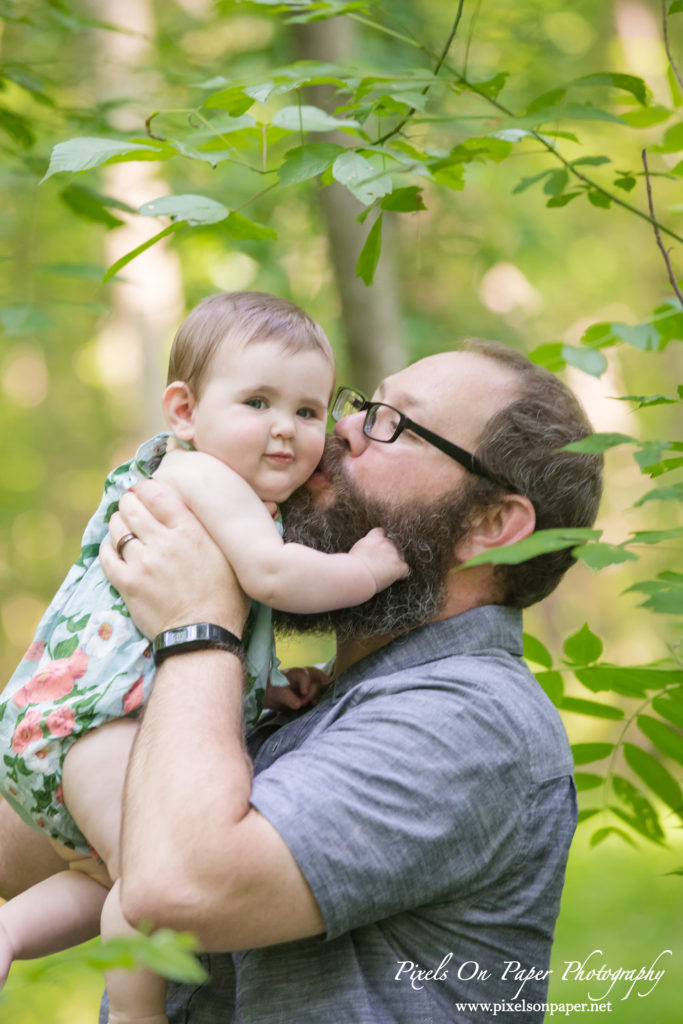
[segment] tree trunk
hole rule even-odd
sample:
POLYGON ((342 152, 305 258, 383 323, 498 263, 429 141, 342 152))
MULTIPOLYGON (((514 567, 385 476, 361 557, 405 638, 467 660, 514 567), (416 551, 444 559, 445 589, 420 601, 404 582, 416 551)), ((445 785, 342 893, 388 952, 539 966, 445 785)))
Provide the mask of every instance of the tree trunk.
MULTIPOLYGON (((333 267, 341 303, 342 317, 348 348, 350 383, 370 392, 382 378, 405 365, 405 352, 402 340, 394 259, 394 226, 392 215, 385 213, 383 221, 383 249, 372 287, 367 287, 356 275, 356 264, 369 228, 355 219, 364 207, 341 185, 335 183, 319 191, 320 204, 327 230, 333 267)), ((296 26, 293 31, 299 59, 337 62, 348 61, 353 51, 354 25, 348 18, 335 18, 296 26)), ((334 105, 331 88, 325 85, 312 87, 307 92, 306 101, 329 111, 334 105)), ((343 132, 332 132, 323 136, 338 144, 344 145, 349 142, 343 132)))

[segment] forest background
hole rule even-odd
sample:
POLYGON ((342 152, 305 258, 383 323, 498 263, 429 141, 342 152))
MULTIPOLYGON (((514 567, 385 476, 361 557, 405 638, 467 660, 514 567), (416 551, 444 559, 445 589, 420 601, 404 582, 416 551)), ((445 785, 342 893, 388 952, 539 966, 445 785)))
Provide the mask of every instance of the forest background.
MULTIPOLYGON (((541 538, 546 545, 576 543, 579 561, 558 593, 526 615, 527 656, 542 685, 560 708, 574 748, 582 808, 554 950, 551 1000, 584 1002, 605 990, 563 975, 567 961, 583 961, 594 949, 611 969, 647 969, 657 957, 665 974, 653 990, 614 986, 610 1015, 616 1022, 679 1020, 683 688, 681 684, 681 373, 683 238, 683 2, 679 0, 520 0, 516 4, 480 0, 213 2, 209 0, 1 0, 0 175, 3 187, 0 402, 0 669, 7 679, 76 552, 83 527, 98 502, 105 473, 163 425, 158 405, 170 341, 187 309, 217 290, 256 288, 291 297, 324 325, 336 348, 340 380, 370 390, 381 375, 472 336, 498 339, 562 375, 581 397, 599 434, 590 444, 605 451, 607 490, 594 535, 541 538)), ((16 966, 0 1002, 0 1020, 92 1021, 102 984, 97 945, 74 954, 16 966)), ((164 935, 143 954, 181 972, 187 968, 183 943, 164 935)), ((289 643, 281 652, 289 665, 321 659, 332 649, 327 637, 316 643, 289 643)))

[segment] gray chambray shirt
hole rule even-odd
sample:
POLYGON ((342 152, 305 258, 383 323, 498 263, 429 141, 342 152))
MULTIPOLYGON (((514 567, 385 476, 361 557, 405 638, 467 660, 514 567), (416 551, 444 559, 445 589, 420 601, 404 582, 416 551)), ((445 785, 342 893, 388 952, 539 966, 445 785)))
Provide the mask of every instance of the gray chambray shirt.
POLYGON ((520 1024, 543 1021, 550 951, 569 847, 576 824, 576 802, 571 753, 559 715, 522 661, 521 614, 513 609, 489 605, 410 632, 352 666, 329 687, 318 706, 304 713, 275 715, 252 730, 249 745, 255 768, 252 803, 282 835, 313 891, 325 921, 325 936, 223 956, 204 957, 212 981, 198 990, 176 985, 170 989, 169 1018, 172 1024, 481 1024, 491 1020, 520 1024))

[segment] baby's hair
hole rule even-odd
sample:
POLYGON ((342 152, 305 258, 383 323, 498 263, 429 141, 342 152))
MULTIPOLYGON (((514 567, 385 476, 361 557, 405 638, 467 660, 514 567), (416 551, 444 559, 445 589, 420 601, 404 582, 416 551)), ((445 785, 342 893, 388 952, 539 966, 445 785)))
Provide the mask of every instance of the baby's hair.
POLYGON ((326 357, 334 371, 335 361, 330 342, 321 327, 301 308, 288 300, 266 293, 254 291, 240 291, 215 294, 201 301, 189 314, 180 326, 174 339, 170 355, 167 383, 179 380, 186 382, 198 396, 212 358, 221 344, 227 343, 245 346, 250 343, 273 340, 281 343, 285 352, 318 351, 326 357))

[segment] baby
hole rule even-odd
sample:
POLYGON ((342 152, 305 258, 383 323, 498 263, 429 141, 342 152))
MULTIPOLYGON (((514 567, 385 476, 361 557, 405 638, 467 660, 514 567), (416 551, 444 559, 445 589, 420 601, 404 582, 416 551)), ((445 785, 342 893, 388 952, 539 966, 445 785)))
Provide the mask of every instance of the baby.
MULTIPOLYGON (((0 777, 0 792, 21 817, 44 834, 63 857, 66 869, 25 891, 0 908, 0 986, 13 960, 45 955, 101 932, 104 937, 132 931, 120 912, 118 852, 123 784, 137 716, 148 697, 155 673, 150 644, 134 627, 123 601, 101 571, 97 552, 122 494, 149 474, 175 488, 217 542, 253 603, 245 635, 247 687, 244 710, 249 724, 260 714, 267 685, 287 686, 274 657, 270 607, 305 613, 363 603, 409 570, 381 529, 372 530, 345 554, 326 555, 297 544, 284 543, 274 517, 278 505, 311 476, 321 458, 335 373, 333 353, 323 330, 294 304, 256 291, 212 295, 191 312, 175 336, 162 404, 170 431, 142 445, 134 459, 109 474, 100 506, 84 532, 81 553, 39 625, 35 639, 0 698, 0 741, 4 754, 0 777)), ((109 974, 110 1024, 166 1023, 164 981, 143 971, 109 974)))

